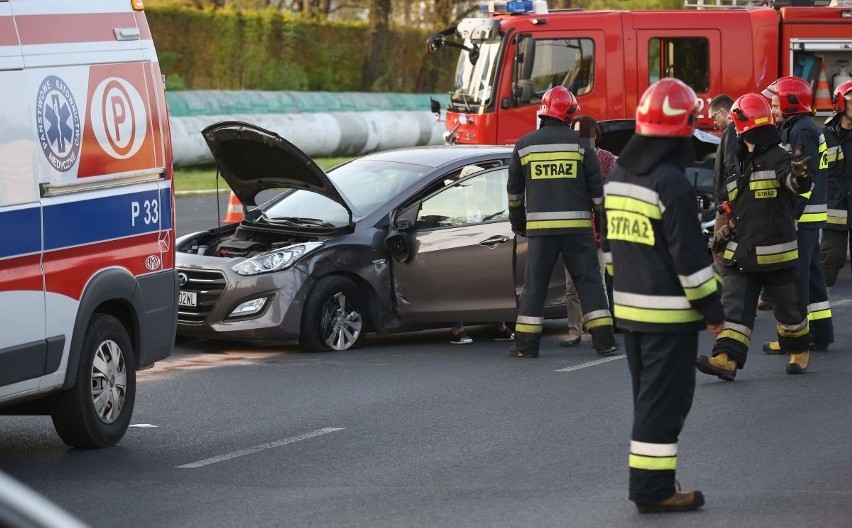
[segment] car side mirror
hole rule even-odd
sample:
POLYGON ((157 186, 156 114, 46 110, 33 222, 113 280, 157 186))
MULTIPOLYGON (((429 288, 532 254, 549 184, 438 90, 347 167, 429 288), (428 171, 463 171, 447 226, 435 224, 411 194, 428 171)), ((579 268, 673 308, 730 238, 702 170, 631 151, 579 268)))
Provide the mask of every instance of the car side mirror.
POLYGON ((407 235, 397 230, 391 230, 385 240, 385 244, 394 259, 401 263, 409 262, 411 256, 409 239, 407 235))

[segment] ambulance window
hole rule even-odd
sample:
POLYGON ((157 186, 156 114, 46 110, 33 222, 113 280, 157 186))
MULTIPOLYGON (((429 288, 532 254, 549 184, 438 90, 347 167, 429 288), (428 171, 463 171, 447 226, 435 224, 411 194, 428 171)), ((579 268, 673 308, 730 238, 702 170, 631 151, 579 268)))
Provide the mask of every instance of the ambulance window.
POLYGON ((589 93, 594 87, 594 42, 590 39, 549 39, 535 41, 535 58, 530 81, 533 87, 533 96, 532 103, 537 103, 543 95, 549 88, 561 85, 566 87, 576 95, 583 95, 589 93))
POLYGON ((664 77, 675 77, 683 81, 694 89, 698 93, 705 93, 709 91, 709 41, 701 36, 694 38, 655 38, 649 40, 648 54, 649 76, 648 82, 651 84, 664 77))

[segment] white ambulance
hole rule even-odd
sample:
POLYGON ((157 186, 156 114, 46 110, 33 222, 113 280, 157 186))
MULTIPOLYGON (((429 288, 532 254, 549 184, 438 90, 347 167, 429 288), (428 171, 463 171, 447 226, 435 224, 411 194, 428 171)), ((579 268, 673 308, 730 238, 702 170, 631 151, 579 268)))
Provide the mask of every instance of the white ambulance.
POLYGON ((61 440, 74 447, 102 447, 116 444, 126 432, 134 406, 137 370, 171 354, 176 326, 176 276, 174 270, 174 236, 172 158, 163 82, 141 0, 0 0, 0 414, 50 414, 61 440))

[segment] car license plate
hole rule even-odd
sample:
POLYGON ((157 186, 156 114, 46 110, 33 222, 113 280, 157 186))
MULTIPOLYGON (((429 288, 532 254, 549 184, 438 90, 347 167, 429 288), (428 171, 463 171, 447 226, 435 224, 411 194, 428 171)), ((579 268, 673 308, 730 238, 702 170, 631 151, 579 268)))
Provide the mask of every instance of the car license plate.
POLYGON ((178 306, 197 307, 197 293, 189 291, 180 291, 179 293, 178 306))

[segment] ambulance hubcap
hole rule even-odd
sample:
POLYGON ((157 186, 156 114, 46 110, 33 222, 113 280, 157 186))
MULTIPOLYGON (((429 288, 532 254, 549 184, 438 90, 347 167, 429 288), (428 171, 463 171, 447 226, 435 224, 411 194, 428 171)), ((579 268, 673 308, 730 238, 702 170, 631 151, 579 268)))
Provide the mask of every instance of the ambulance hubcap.
POLYGON ((106 423, 113 423, 121 414, 127 394, 127 375, 125 363, 121 348, 115 341, 105 340, 96 350, 91 373, 91 392, 93 406, 100 420, 106 423))

